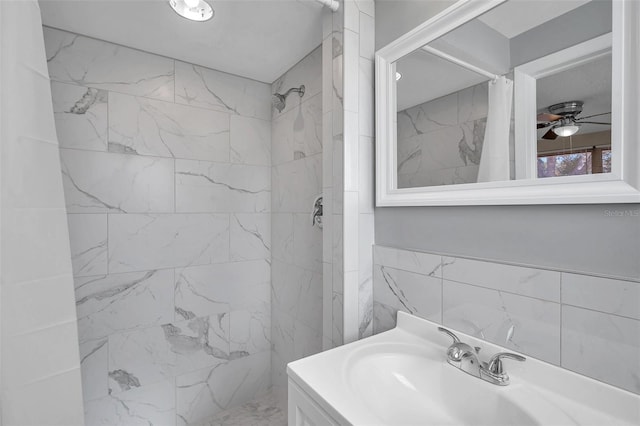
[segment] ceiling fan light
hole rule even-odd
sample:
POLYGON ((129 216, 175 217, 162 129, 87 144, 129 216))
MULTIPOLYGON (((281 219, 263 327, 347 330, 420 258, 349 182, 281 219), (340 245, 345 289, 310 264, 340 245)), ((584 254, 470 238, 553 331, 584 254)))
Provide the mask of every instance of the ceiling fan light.
POLYGON ((561 137, 566 137, 571 136, 578 132, 579 128, 579 126, 575 125, 562 125, 564 126, 559 126, 552 129, 555 134, 561 137))
POLYGON ((169 4, 174 11, 181 16, 190 20, 203 22, 210 19, 214 16, 214 12, 211 6, 204 0, 169 0, 169 4))

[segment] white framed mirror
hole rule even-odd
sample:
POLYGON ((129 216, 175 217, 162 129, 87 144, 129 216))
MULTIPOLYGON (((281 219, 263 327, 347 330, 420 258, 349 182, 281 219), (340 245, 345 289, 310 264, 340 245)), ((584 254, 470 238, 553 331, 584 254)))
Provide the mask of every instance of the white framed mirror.
POLYGON ((570 0, 558 3, 536 0, 461 0, 423 24, 376 52, 376 206, 633 203, 640 202, 640 153, 638 64, 640 5, 634 0, 570 0))

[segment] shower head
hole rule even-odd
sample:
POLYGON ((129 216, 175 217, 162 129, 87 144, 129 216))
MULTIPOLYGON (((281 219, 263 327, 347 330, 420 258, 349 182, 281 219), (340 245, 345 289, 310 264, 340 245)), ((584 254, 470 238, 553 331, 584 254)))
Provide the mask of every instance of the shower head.
POLYGON ((302 85, 298 88, 293 88, 289 89, 286 93, 282 94, 277 93, 273 94, 272 101, 272 106, 276 108, 278 112, 282 112, 286 105, 286 99, 290 93, 294 92, 298 93, 300 97, 304 96, 305 92, 305 87, 306 86, 302 85))

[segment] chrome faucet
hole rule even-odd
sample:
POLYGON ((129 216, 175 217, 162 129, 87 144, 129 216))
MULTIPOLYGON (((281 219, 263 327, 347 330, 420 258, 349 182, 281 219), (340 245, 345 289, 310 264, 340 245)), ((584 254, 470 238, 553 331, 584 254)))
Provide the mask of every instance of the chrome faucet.
POLYGON ((506 352, 502 352, 494 355, 487 363, 479 360, 478 355, 480 348, 473 348, 469 345, 460 341, 460 339, 452 332, 439 326, 437 330, 450 336, 454 340, 447 350, 447 361, 448 363, 470 375, 477 377, 496 385, 505 386, 509 384, 509 377, 503 368, 502 359, 506 358, 524 362, 526 358, 520 355, 506 352))

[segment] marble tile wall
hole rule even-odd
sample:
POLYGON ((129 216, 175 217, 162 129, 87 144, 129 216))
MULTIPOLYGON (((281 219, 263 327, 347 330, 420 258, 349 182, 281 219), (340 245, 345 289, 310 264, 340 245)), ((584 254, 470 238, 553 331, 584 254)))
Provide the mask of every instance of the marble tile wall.
POLYGON ((374 246, 374 334, 395 327, 396 311, 401 310, 434 321, 443 325, 548 362, 635 393, 640 392, 640 280, 627 277, 600 277, 572 272, 498 263, 487 260, 477 260, 404 250, 381 246, 374 246))
POLYGON ((325 12, 323 27, 323 94, 323 139, 324 143, 323 172, 323 191, 327 200, 325 228, 323 239, 323 307, 323 347, 326 349, 371 335, 372 295, 372 247, 374 239, 373 208, 373 179, 374 114, 373 110, 374 30, 375 5, 372 0, 345 0, 336 13, 325 12))
POLYGON ((486 124, 488 97, 487 83, 482 83, 452 94, 411 107, 399 112, 397 116, 398 135, 397 139, 398 151, 398 187, 433 186, 476 182, 486 124))
POLYGON ((272 380, 274 392, 281 403, 286 407, 286 389, 287 385, 286 364, 297 359, 320 352, 322 348, 322 328, 323 232, 320 228, 311 225, 311 214, 316 196, 322 195, 323 146, 322 141, 322 49, 318 47, 273 83, 271 88, 273 93, 283 93, 293 87, 305 86, 306 91, 302 98, 293 93, 288 97, 283 111, 272 110, 272 204, 271 225, 273 232, 272 251, 271 309, 272 319, 272 380))
MULTIPOLYGON (((271 385, 271 227, 272 195, 270 86, 266 84, 50 28, 44 28, 45 41, 60 150, 61 166, 69 227, 87 424, 146 424, 183 425, 196 422, 267 391, 271 385)), ((290 170, 283 160, 281 169, 300 176, 320 167, 318 145, 311 140, 309 146, 295 149, 309 154, 290 170)), ((287 193, 273 203, 279 213, 283 203, 298 203, 301 194, 287 193)), ((313 122, 313 94, 309 92, 302 117, 313 122)), ((297 231, 303 210, 290 210, 290 231, 297 231)), ((297 257, 319 249, 294 240, 300 247, 297 257)), ((295 178, 300 192, 316 181, 295 178)), ((308 224, 308 202, 299 203, 305 207, 304 224, 308 224)), ((312 262, 301 262, 303 268, 312 269, 312 262)), ((290 110, 293 124, 299 110, 290 110)), ((313 187, 308 198, 320 190, 313 187)))

